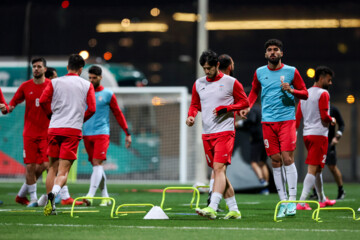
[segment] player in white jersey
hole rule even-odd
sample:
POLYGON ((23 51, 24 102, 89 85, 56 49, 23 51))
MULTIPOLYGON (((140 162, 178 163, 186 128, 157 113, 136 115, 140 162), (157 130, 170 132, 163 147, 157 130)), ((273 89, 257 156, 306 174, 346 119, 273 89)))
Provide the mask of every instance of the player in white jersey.
MULTIPOLYGON (((314 185, 318 193, 319 199, 320 207, 331 206, 335 204, 337 200, 330 200, 326 198, 323 190, 322 177, 322 170, 325 164, 327 154, 328 142, 328 130, 329 124, 334 125, 336 124, 336 119, 330 116, 330 106, 328 88, 332 83, 332 79, 334 74, 330 68, 324 66, 320 66, 316 68, 315 77, 315 81, 314 86, 308 89, 309 96, 307 100, 302 100, 299 102, 296 114, 296 128, 298 129, 302 117, 304 122, 303 137, 308 153, 305 163, 308 164, 308 172, 304 180, 303 188, 300 200, 304 201, 307 197, 314 185)), ((303 203, 297 204, 297 210, 311 210, 310 205, 303 203)))
POLYGON ((217 54, 210 50, 202 53, 199 61, 204 70, 206 76, 197 79, 193 86, 192 95, 192 99, 187 118, 186 123, 190 127, 194 125, 196 116, 199 110, 202 112, 202 120, 203 132, 202 136, 207 163, 209 167, 213 168, 214 174, 214 186, 209 206, 205 208, 195 210, 199 215, 209 217, 211 220, 216 218, 218 206, 223 196, 229 209, 229 213, 225 217, 225 219, 240 219, 241 215, 236 202, 234 190, 230 182, 226 176, 226 171, 227 165, 231 164, 231 157, 233 149, 235 132, 234 125, 234 112, 248 107, 249 103, 246 95, 240 82, 230 76, 226 75, 219 71, 219 63, 217 54))
POLYGON ((68 64, 68 74, 59 78, 53 79, 50 84, 46 87, 40 98, 40 105, 51 119, 48 131, 48 148, 47 152, 50 161, 50 165, 46 181, 46 188, 48 195, 48 202, 44 208, 44 216, 56 214, 55 209, 55 203, 54 198, 59 193, 61 188, 66 184, 68 174, 73 163, 77 158, 77 148, 82 136, 82 129, 83 123, 91 117, 95 113, 96 107, 95 92, 92 84, 79 76, 85 64, 84 60, 79 54, 74 54, 70 56, 68 64))

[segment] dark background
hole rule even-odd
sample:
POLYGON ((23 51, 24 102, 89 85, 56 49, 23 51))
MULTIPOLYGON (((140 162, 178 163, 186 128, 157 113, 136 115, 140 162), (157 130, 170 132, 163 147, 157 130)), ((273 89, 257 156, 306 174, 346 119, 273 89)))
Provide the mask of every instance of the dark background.
MULTIPOLYGON (((196 22, 178 22, 171 19, 174 12, 197 13, 197 0, 167 1, 160 0, 152 1, 110 1, 106 0, 100 1, 69 0, 70 6, 64 10, 61 6, 61 0, 25 1, 0 1, 0 27, 1 31, 0 44, 1 48, 0 57, 19 57, 26 56, 24 28, 25 24, 26 6, 31 1, 30 28, 31 37, 30 54, 62 59, 66 59, 69 54, 87 50, 90 54, 90 61, 102 56, 105 51, 112 51, 113 57, 109 62, 131 64, 143 72, 149 80, 149 86, 186 86, 190 89, 196 77, 196 22), (170 29, 164 33, 135 32, 123 33, 97 33, 95 28, 98 23, 107 20, 120 21, 124 18, 128 18, 135 22, 166 22, 170 29), (131 47, 121 47, 118 41, 123 38, 131 38, 133 43, 131 47), (158 17, 151 17, 150 9, 157 6, 161 12, 158 17), (148 45, 154 38, 160 40, 160 46, 155 47, 148 45), (91 48, 87 42, 93 38, 97 39, 97 45, 91 48)), ((335 29, 255 30, 221 31, 209 31, 209 47, 220 54, 227 53, 232 56, 235 62, 235 75, 245 87, 251 86, 252 76, 256 68, 265 64, 263 44, 268 38, 280 38, 284 44, 284 55, 283 62, 297 67, 309 88, 313 80, 306 77, 306 70, 310 67, 314 68, 319 65, 327 65, 334 69, 336 76, 333 87, 330 91, 332 100, 345 101, 347 95, 352 94, 359 98, 360 84, 358 78, 358 70, 360 66, 360 28, 339 28, 335 29), (338 49, 339 44, 344 44, 348 50, 342 53, 338 49)), ((209 0, 209 20, 301 19, 346 18, 360 18, 360 1, 275 1, 234 1, 229 0, 215 1, 209 0)))

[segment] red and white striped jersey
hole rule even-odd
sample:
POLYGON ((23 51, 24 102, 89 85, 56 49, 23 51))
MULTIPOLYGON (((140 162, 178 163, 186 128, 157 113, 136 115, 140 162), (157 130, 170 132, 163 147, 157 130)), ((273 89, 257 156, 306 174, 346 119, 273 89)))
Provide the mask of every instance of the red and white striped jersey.
POLYGON ((198 111, 202 111, 202 121, 203 133, 204 135, 224 132, 234 131, 234 111, 243 109, 249 106, 246 94, 245 94, 241 83, 234 78, 230 76, 221 73, 212 81, 205 76, 196 80, 193 87, 192 96, 192 100, 188 115, 195 117, 198 111), (227 113, 217 116, 213 114, 213 110, 220 106, 226 106, 227 113))
POLYGON ((312 87, 308 89, 309 96, 307 100, 300 100, 298 107, 298 110, 296 116, 297 124, 297 128, 300 124, 300 120, 303 116, 304 122, 303 136, 313 135, 322 136, 328 136, 328 131, 329 123, 333 120, 330 116, 330 106, 329 95, 328 91, 322 88, 316 87, 312 87))

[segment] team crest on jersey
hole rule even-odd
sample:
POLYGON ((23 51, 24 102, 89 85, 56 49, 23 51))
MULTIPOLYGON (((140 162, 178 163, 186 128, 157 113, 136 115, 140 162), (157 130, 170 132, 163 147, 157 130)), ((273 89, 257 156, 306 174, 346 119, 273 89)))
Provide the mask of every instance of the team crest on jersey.
POLYGON ((285 76, 280 76, 280 81, 285 81, 285 76))
POLYGON ((98 99, 100 101, 102 101, 103 97, 102 99, 102 96, 99 96, 98 99))
POLYGON ((225 85, 221 84, 219 86, 219 90, 222 91, 224 86, 225 85))

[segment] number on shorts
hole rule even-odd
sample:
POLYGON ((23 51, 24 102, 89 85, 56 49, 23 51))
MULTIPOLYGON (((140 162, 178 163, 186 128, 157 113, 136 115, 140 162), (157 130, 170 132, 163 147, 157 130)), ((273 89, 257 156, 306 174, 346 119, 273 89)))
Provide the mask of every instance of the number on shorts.
POLYGON ((264 139, 264 142, 265 148, 269 148, 269 144, 268 139, 264 139))
POLYGON ((327 155, 323 155, 323 158, 322 163, 325 163, 326 161, 326 159, 327 155))
POLYGON ((39 98, 36 98, 35 101, 35 106, 38 107, 40 106, 39 102, 39 98))

